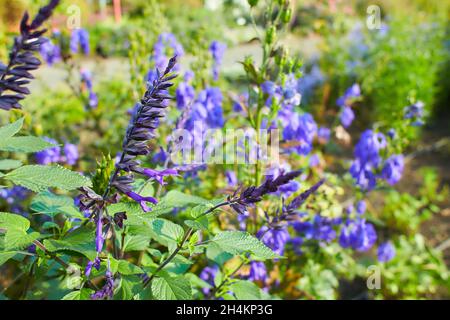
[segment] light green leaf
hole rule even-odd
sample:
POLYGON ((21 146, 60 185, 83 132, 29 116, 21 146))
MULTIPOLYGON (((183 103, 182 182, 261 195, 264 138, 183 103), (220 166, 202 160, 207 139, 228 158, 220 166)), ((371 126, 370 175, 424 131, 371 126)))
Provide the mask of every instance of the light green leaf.
POLYGON ((1 245, 4 250, 21 249, 30 244, 35 240, 39 238, 40 234, 36 232, 33 232, 27 235, 27 231, 30 226, 30 222, 25 218, 19 215, 11 213, 0 212, 0 229, 7 233, 2 237, 2 241, 1 245))
POLYGON ((243 280, 238 280, 230 285, 229 287, 234 294, 238 300, 257 300, 266 299, 268 295, 264 293, 257 285, 252 282, 243 280))
POLYGON ((25 232, 29 229, 30 225, 30 224, 29 220, 17 214, 4 212, 0 212, 0 229, 12 230, 16 230, 25 232))
POLYGON ((67 251, 71 251, 76 252, 85 256, 90 260, 94 260, 97 254, 95 248, 94 231, 87 228, 81 227, 68 234, 69 235, 60 240, 48 239, 44 240, 44 244, 50 252, 67 251))
POLYGON ((29 245, 35 240, 37 240, 40 236, 41 235, 37 232, 33 232, 28 234, 22 231, 12 229, 7 231, 5 236, 4 239, 4 244, 5 250, 18 249, 22 249, 29 245))
POLYGON ((158 300, 192 300, 192 290, 191 285, 189 280, 183 276, 179 276, 173 277, 166 276, 162 278, 157 278, 153 280, 151 287, 153 296, 158 300))
POLYGON ((44 214, 53 217, 61 213, 71 217, 79 218, 83 218, 83 215, 75 206, 72 198, 65 196, 55 194, 48 191, 44 191, 33 198, 30 209, 38 213, 44 214))
POLYGON ((87 288, 83 288, 80 290, 73 291, 64 296, 61 300, 90 300, 90 296, 95 292, 92 290, 87 288))
POLYGON ((18 252, 19 251, 8 251, 4 252, 0 252, 0 266, 2 265, 10 259, 14 257, 18 252))
POLYGON ((133 300, 136 296, 136 295, 142 291, 142 280, 140 277, 131 275, 133 276, 122 276, 120 279, 120 283, 114 296, 114 299, 121 300, 133 300))
POLYGON ((0 170, 10 170, 15 169, 21 166, 22 164, 22 162, 18 160, 8 159, 3 159, 5 160, 0 160, 0 170))
POLYGON ((22 186, 36 192, 41 192, 51 187, 67 190, 72 190, 84 186, 91 187, 91 181, 87 178, 76 172, 71 171, 58 165, 54 166, 26 165, 10 172, 4 176, 5 179, 9 179, 14 183, 22 186))
POLYGON ((0 141, 3 141, 13 136, 22 128, 24 119, 23 117, 15 122, 2 127, 0 127, 0 141))
POLYGON ((112 273, 120 272, 123 275, 130 275, 141 274, 145 272, 140 268, 132 263, 125 260, 117 260, 112 257, 110 257, 110 265, 112 273))
POLYGON ((216 262, 217 264, 222 265, 226 262, 232 258, 233 258, 234 254, 232 254, 223 250, 219 245, 213 242, 212 242, 207 245, 206 256, 210 259, 216 262))
POLYGON ((182 192, 176 190, 172 190, 167 193, 167 194, 162 200, 162 202, 164 202, 168 205, 172 206, 173 207, 182 207, 188 205, 197 204, 207 204, 210 202, 209 201, 200 197, 182 193, 182 192))
POLYGON ((247 232, 237 231, 226 231, 218 234, 213 238, 207 246, 207 257, 215 261, 217 259, 221 260, 226 259, 230 255, 234 256, 247 252, 253 253, 254 257, 260 260, 280 258, 280 256, 278 255, 256 238, 247 232))
POLYGON ((158 242, 162 244, 168 246, 169 242, 173 242, 178 243, 183 238, 184 232, 183 228, 179 225, 172 222, 168 220, 160 218, 157 218, 152 220, 149 226, 152 237, 158 242))
POLYGON ((0 143, 0 150, 4 151, 13 152, 20 152, 29 153, 41 151, 55 146, 55 145, 44 140, 40 138, 32 136, 21 136, 19 137, 13 137, 6 139, 0 143))

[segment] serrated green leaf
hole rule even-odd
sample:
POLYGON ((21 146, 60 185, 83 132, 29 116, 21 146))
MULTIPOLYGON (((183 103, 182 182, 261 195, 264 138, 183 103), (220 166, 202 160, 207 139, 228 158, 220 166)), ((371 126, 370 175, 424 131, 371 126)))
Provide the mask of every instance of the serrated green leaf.
POLYGON ((7 251, 5 252, 0 252, 0 266, 1 266, 5 263, 10 259, 14 257, 18 252, 16 251, 7 251))
POLYGON ((18 160, 8 159, 3 159, 5 160, 0 160, 0 170, 10 170, 15 169, 21 166, 22 164, 22 162, 18 160))
POLYGON ((140 277, 131 275, 133 276, 123 276, 121 277, 119 286, 118 286, 116 294, 114 295, 114 299, 121 300, 133 300, 136 296, 138 294, 142 291, 142 280, 140 277))
POLYGON ((190 267, 193 263, 192 261, 188 259, 181 255, 176 255, 172 260, 165 268, 166 271, 172 272, 176 274, 184 274, 190 267))
POLYGON ((83 227, 81 227, 68 234, 69 235, 60 240, 48 239, 44 240, 44 244, 50 252, 67 251, 71 251, 76 252, 85 256, 90 260, 94 260, 97 254, 95 249, 94 232, 93 230, 83 227))
POLYGON ((210 259, 220 265, 222 265, 229 260, 234 257, 234 255, 230 253, 225 251, 217 244, 213 242, 207 245, 206 255, 208 259, 210 259))
POLYGON ((4 238, 4 244, 5 250, 20 249, 22 249, 29 245, 35 240, 36 240, 40 237, 40 233, 36 232, 34 232, 27 234, 22 231, 16 230, 12 229, 14 230, 8 230, 4 238))
POLYGON ((192 290, 191 285, 189 280, 183 276, 179 276, 173 277, 166 276, 166 277, 157 278, 153 280, 151 287, 153 297, 159 300, 192 300, 192 290))
POLYGON ((41 151, 56 146, 49 142, 37 137, 31 136, 21 136, 19 137, 11 137, 0 142, 0 150, 10 152, 18 152, 29 153, 41 151))
POLYGON ((12 171, 5 175, 4 178, 10 180, 14 183, 22 186, 36 192, 41 192, 51 187, 67 190, 73 190, 83 186, 89 187, 91 183, 89 179, 76 172, 71 171, 58 165, 52 166, 26 165, 12 171))
POLYGON ((156 241, 166 246, 171 242, 178 243, 183 238, 184 232, 183 228, 179 225, 168 220, 160 218, 157 218, 150 221, 149 229, 152 236, 156 241))
POLYGON ((195 230, 208 230, 208 221, 207 217, 203 217, 197 220, 185 220, 184 223, 189 227, 194 229, 195 230))
POLYGON ((238 280, 230 285, 229 287, 234 294, 238 300, 258 300, 265 299, 266 295, 257 285, 252 282, 243 280, 238 280))
POLYGON ((12 229, 21 231, 25 232, 29 229, 30 225, 30 224, 29 220, 17 214, 4 212, 0 212, 0 229, 12 230, 12 229))
POLYGON ((22 118, 12 123, 2 127, 0 127, 0 141, 3 141, 13 136, 22 128, 23 124, 24 118, 22 118))
POLYGON ((110 258, 110 265, 112 273, 120 272, 123 275, 132 275, 141 274, 145 272, 140 268, 132 263, 125 260, 117 260, 111 257, 110 258))
POLYGON ((56 216, 58 214, 64 214, 71 217, 80 218, 80 219, 84 217, 83 215, 75 206, 72 198, 65 196, 61 195, 57 195, 48 191, 44 191, 34 197, 31 204, 30 209, 38 213, 48 215, 52 217, 56 216))
POLYGON ((73 291, 64 296, 61 300, 90 300, 90 296, 95 292, 92 290, 87 288, 83 288, 80 290, 73 291))
POLYGON ((200 197, 195 196, 183 193, 179 191, 175 190, 170 190, 167 194, 162 200, 172 207, 182 207, 187 205, 198 204, 205 204, 209 203, 209 201, 200 197))
POLYGON ((260 260, 280 258, 280 256, 278 255, 256 238, 247 232, 237 231, 226 231, 218 234, 213 238, 207 246, 207 257, 215 261, 218 259, 223 262, 224 259, 229 259, 229 255, 235 256, 247 252, 253 253, 254 257, 260 260))
POLYGON ((11 213, 0 212, 0 229, 4 230, 6 233, 2 238, 2 244, 3 250, 21 249, 30 244, 35 240, 39 238, 40 234, 36 232, 33 232, 27 235, 27 231, 30 226, 30 222, 25 218, 19 215, 11 213))

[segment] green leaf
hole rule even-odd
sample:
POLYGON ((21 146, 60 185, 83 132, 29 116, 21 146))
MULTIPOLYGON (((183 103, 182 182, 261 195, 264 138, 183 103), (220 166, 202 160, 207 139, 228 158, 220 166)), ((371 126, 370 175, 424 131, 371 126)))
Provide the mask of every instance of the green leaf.
POLYGON ((140 277, 131 275, 133 276, 122 276, 118 287, 115 296, 114 294, 114 299, 121 300, 133 300, 137 294, 141 292, 142 290, 142 280, 140 277))
POLYGON ((0 212, 0 229, 13 230, 17 230, 25 232, 29 229, 30 225, 30 224, 29 220, 17 214, 4 212, 0 212))
POLYGON ((130 275, 141 274, 145 272, 140 268, 132 263, 125 260, 117 260, 111 257, 110 258, 110 264, 112 273, 120 272, 123 275, 130 275))
MULTIPOLYGON (((141 251, 146 249, 149 245, 151 238, 147 227, 143 227, 139 229, 143 229, 145 230, 144 234, 130 235, 128 234, 125 239, 124 246, 124 250, 125 252, 136 251, 141 251)), ((129 231, 130 234, 137 231, 130 228, 129 231)))
POLYGON ((18 252, 19 251, 8 251, 4 252, 0 252, 0 266, 2 265, 10 259, 14 257, 18 252))
POLYGON ((12 137, 0 142, 0 150, 4 151, 13 152, 20 152, 29 153, 41 151, 55 146, 55 145, 44 140, 40 138, 32 136, 22 136, 18 137, 12 137))
POLYGON ((208 230, 208 220, 206 216, 195 220, 185 220, 184 222, 187 226, 192 228, 196 230, 208 230))
POLYGON ((23 117, 15 122, 2 127, 0 127, 0 141, 3 141, 13 136, 22 128, 24 119, 23 117))
POLYGON ((18 249, 22 249, 27 246, 30 245, 33 241, 38 239, 41 235, 37 232, 33 232, 28 234, 22 231, 14 230, 8 230, 4 238, 4 244, 5 250, 18 249))
POLYGON ((171 277, 166 275, 165 277, 159 278, 154 279, 151 286, 153 297, 159 300, 192 300, 192 290, 190 282, 186 277, 182 276, 171 277))
POLYGON ((248 252, 252 253, 254 257, 260 260, 279 258, 281 257, 278 255, 256 238, 247 232, 237 231, 226 231, 218 234, 213 238, 207 246, 207 257, 215 261, 220 260, 222 263, 233 256, 248 252))
POLYGON ((182 207, 188 205, 197 204, 197 205, 201 204, 205 204, 209 203, 209 201, 200 197, 182 193, 182 192, 176 190, 172 190, 167 193, 167 194, 162 200, 162 202, 164 202, 173 207, 182 207))
POLYGON ((90 300, 90 296, 95 292, 92 290, 87 288, 83 288, 80 290, 73 291, 64 296, 61 300, 90 300))
POLYGON ((22 186, 36 192, 41 192, 51 187, 59 188, 65 190, 72 190, 84 186, 90 187, 91 183, 89 179, 76 172, 71 171, 58 165, 54 166, 26 165, 10 172, 4 176, 5 179, 9 179, 14 183, 22 186))
POLYGON ((216 262, 217 264, 222 265, 233 257, 234 255, 230 253, 225 251, 217 244, 213 242, 207 245, 206 256, 210 259, 216 262))
POLYGON ((6 234, 2 238, 2 242, 1 244, 4 250, 21 249, 30 244, 35 240, 39 238, 40 234, 36 232, 33 232, 27 235, 27 231, 30 226, 30 222, 25 218, 19 215, 11 213, 0 212, 0 229, 5 230, 6 234))
POLYGON ((176 274, 184 274, 189 268, 193 263, 192 261, 188 259, 181 255, 176 255, 172 260, 165 268, 166 271, 172 272, 176 274))
POLYGON ((182 239, 184 234, 184 230, 181 226, 170 221, 165 219, 160 218, 156 218, 151 221, 150 226, 150 231, 153 238, 158 242, 162 244, 167 246, 171 242, 179 243, 182 239))
POLYGON ((229 288, 231 289, 238 300, 257 300, 266 299, 268 295, 264 293, 257 285, 252 282, 243 280, 238 280, 230 285, 229 288))
POLYGON ((22 164, 22 162, 18 160, 8 159, 3 159, 5 160, 0 160, 0 170, 10 170, 15 169, 21 166, 22 164))
POLYGON ((72 217, 79 218, 83 218, 83 215, 75 206, 72 198, 65 196, 55 194, 48 191, 44 191, 33 198, 30 209, 38 213, 48 215, 53 217, 60 213, 72 217))
POLYGON ((48 239, 44 240, 44 244, 50 252, 67 251, 71 252, 76 252, 85 256, 90 260, 94 260, 97 254, 95 248, 94 231, 85 227, 81 227, 71 232, 67 236, 60 240, 48 239))

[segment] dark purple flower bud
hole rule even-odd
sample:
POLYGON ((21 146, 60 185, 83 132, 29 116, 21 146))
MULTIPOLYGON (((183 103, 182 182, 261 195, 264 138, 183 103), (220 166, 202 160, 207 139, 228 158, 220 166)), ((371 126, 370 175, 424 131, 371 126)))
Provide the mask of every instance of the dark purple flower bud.
POLYGON ((113 218, 115 223, 118 227, 122 229, 123 227, 123 223, 127 218, 126 212, 117 212, 119 213, 115 213, 114 218, 113 218))

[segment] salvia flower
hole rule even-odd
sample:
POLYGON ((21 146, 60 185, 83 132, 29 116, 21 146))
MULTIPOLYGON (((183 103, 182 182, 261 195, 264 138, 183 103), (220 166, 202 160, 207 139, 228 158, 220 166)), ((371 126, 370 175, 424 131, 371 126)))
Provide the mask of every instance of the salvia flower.
POLYGON ((376 232, 374 227, 371 223, 367 223, 365 219, 357 219, 354 221, 349 221, 346 226, 341 227, 341 233, 339 239, 339 244, 344 248, 351 248, 357 251, 361 251, 361 252, 369 250, 375 243, 377 238, 376 232))
POLYGON ((339 97, 336 102, 336 103, 339 107, 350 106, 353 101, 361 96, 361 90, 358 84, 354 84, 346 90, 343 96, 339 97))
POLYGON ((397 183, 401 178, 403 173, 404 167, 404 157, 401 155, 393 155, 386 160, 384 166, 382 170, 382 177, 391 185, 393 185, 397 183))
POLYGON ((404 114, 404 118, 407 119, 411 119, 414 121, 413 124, 415 126, 419 126, 423 124, 424 110, 424 104, 421 100, 409 106, 405 107, 404 114))
POLYGON ((86 86, 88 93, 88 104, 89 108, 94 109, 98 106, 98 97, 96 93, 94 92, 93 87, 92 76, 91 72, 85 69, 81 69, 81 79, 82 83, 86 86))
POLYGON ((386 242, 379 245, 377 252, 378 261, 383 262, 388 262, 394 258, 396 253, 395 248, 392 244, 391 242, 386 242))
POLYGON ((219 77, 219 70, 222 63, 223 57, 226 50, 226 45, 217 41, 213 41, 211 44, 209 49, 212 55, 213 59, 213 78, 216 82, 217 81, 219 77))
POLYGON ((90 50, 89 43, 89 34, 86 29, 81 28, 77 28, 72 30, 70 42, 70 48, 71 52, 75 54, 79 52, 81 50, 86 55, 88 55, 90 50))
POLYGON ((75 144, 72 144, 68 143, 64 145, 64 148, 65 162, 70 165, 75 165, 79 157, 78 148, 75 144))
POLYGON ((17 109, 21 109, 20 101, 24 99, 30 92, 26 85, 34 78, 30 71, 37 69, 41 63, 33 54, 40 50, 42 44, 47 41, 42 36, 47 29, 39 29, 42 25, 51 15, 54 9, 58 4, 60 0, 51 0, 48 4, 40 9, 39 12, 31 22, 29 20, 29 14, 25 11, 20 24, 20 35, 15 38, 13 46, 9 55, 9 61, 7 66, 0 62, 0 109, 9 110, 13 108, 17 109))
POLYGON ((61 50, 59 46, 52 43, 51 39, 47 39, 47 41, 42 44, 40 48, 40 54, 47 64, 51 66, 56 63, 61 61, 61 50))
POLYGON ((344 106, 341 111, 340 118, 341 124, 342 124, 344 128, 348 128, 351 124, 353 121, 355 117, 354 113, 351 107, 345 106, 344 106))
POLYGON ((267 226, 263 226, 257 233, 257 237, 266 245, 270 248, 276 253, 281 256, 284 253, 285 247, 289 239, 289 235, 288 231, 286 227, 276 227, 272 228, 267 226))
POLYGON ((275 178, 270 175, 263 184, 257 187, 253 186, 247 188, 241 192, 239 196, 236 199, 235 197, 239 190, 238 188, 233 196, 233 202, 230 206, 239 214, 243 214, 247 211, 247 207, 252 205, 262 200, 262 197, 270 193, 276 193, 281 186, 286 184, 300 175, 302 171, 294 171, 286 173, 282 173, 275 178))
POLYGON ((358 201, 356 205, 356 212, 361 215, 365 213, 366 211, 367 206, 365 201, 363 200, 359 201, 358 201))
MULTIPOLYGON (((211 266, 213 267, 208 266, 203 269, 199 276, 202 280, 208 283, 212 286, 214 285, 214 279, 219 269, 217 265, 211 266)), ((202 290, 204 294, 208 294, 210 291, 210 289, 208 288, 203 288, 202 290)))
POLYGON ((329 141, 331 136, 331 130, 329 128, 325 127, 320 127, 317 132, 318 139, 325 143, 329 141))
POLYGON ((252 261, 250 264, 250 268, 248 276, 248 280, 253 281, 260 281, 264 283, 267 281, 268 276, 267 269, 264 263, 265 262, 257 261, 252 261))
POLYGON ((132 191, 132 185, 134 181, 134 173, 142 174, 160 180, 164 176, 176 174, 176 170, 161 172, 140 167, 140 161, 135 158, 140 155, 148 155, 150 152, 147 141, 154 137, 153 131, 157 128, 160 118, 164 116, 163 110, 168 106, 163 102, 172 98, 165 92, 174 84, 169 81, 174 79, 177 75, 169 75, 176 63, 176 58, 174 57, 169 60, 168 65, 162 74, 157 71, 158 77, 148 88, 144 96, 134 109, 123 143, 123 152, 119 160, 116 164, 116 169, 110 181, 110 187, 114 187, 120 192, 128 196, 140 204, 144 211, 148 211, 151 209, 145 204, 148 202, 155 203, 158 201, 151 197, 144 197, 132 191))
POLYGON ((42 138, 50 143, 55 145, 55 147, 49 148, 36 153, 35 155, 36 161, 38 164, 47 165, 52 163, 56 163, 60 161, 60 157, 61 149, 58 145, 57 141, 53 139, 46 137, 42 138))
POLYGON ((114 280, 110 267, 110 263, 108 259, 108 261, 107 270, 105 276, 106 274, 106 282, 104 286, 99 290, 93 294, 91 295, 91 299, 95 300, 99 300, 108 299, 113 297, 114 289, 114 280))

